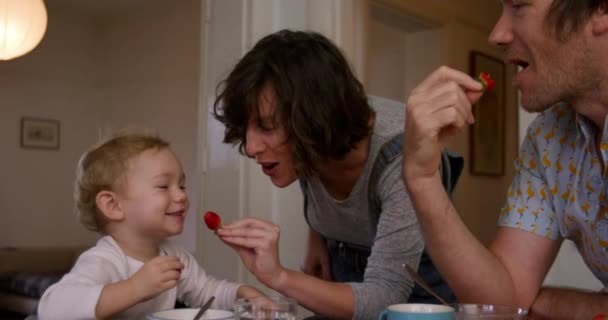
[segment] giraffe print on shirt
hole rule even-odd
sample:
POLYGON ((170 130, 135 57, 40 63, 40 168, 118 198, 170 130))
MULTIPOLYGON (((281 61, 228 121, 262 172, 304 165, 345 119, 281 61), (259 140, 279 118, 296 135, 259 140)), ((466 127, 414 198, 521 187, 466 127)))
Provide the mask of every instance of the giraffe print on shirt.
POLYGON ((595 129, 588 120, 577 114, 566 104, 558 104, 540 114, 531 125, 515 162, 516 175, 507 193, 507 201, 500 214, 499 226, 518 228, 554 240, 568 238, 575 242, 584 260, 596 277, 602 281, 604 285, 608 285, 608 203, 607 199, 608 175, 602 168, 608 167, 608 127, 603 128, 602 141, 598 149, 594 143, 595 129))

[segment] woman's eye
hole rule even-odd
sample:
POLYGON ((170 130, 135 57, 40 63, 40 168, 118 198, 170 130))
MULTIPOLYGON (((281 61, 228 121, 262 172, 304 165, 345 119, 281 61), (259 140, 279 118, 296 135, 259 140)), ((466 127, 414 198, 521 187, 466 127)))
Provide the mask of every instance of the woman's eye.
POLYGON ((264 126, 262 126, 260 127, 263 132, 272 132, 274 129, 274 127, 264 126))
POLYGON ((157 187, 157 188, 164 189, 168 189, 168 186, 166 185, 160 185, 158 186, 157 187))
POLYGON ((511 6, 514 10, 518 10, 528 5, 527 4, 527 3, 515 1, 513 2, 512 2, 511 6))
POLYGON ((186 190, 186 186, 184 185, 180 185, 180 189, 182 190, 186 190))

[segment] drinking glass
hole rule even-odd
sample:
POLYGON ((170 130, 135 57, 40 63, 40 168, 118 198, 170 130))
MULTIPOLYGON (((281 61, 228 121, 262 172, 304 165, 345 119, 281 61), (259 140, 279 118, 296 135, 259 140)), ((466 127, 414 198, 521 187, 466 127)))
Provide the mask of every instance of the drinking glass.
POLYGON ((527 316, 527 310, 523 308, 506 306, 485 304, 454 304, 455 312, 456 310, 454 320, 524 320, 527 316))
POLYGON ((255 298, 242 298, 237 300, 235 304, 235 320, 296 320, 297 314, 297 303, 292 299, 284 297, 257 297, 255 298))

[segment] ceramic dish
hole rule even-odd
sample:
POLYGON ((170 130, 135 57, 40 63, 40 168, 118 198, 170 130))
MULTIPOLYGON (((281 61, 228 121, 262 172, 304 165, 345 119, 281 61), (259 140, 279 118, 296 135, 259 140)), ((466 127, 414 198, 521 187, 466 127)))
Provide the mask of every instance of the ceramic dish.
MULTIPOLYGON (((192 320, 197 313, 200 308, 187 308, 183 309, 177 309, 167 310, 156 312, 147 316, 147 319, 152 320, 192 320)), ((215 320, 234 319, 233 313, 229 311, 213 309, 208 309, 205 313, 201 319, 208 320, 215 320)))

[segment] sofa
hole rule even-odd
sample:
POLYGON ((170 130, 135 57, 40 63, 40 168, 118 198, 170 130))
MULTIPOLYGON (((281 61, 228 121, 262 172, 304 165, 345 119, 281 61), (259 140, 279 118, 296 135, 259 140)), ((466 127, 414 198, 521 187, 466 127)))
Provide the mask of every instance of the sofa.
POLYGON ((69 271, 80 254, 84 251, 87 247, 30 247, 26 248, 0 247, 0 310, 8 311, 24 315, 29 315, 35 313, 40 298, 48 287, 59 280, 65 273, 69 271))

